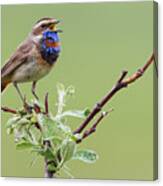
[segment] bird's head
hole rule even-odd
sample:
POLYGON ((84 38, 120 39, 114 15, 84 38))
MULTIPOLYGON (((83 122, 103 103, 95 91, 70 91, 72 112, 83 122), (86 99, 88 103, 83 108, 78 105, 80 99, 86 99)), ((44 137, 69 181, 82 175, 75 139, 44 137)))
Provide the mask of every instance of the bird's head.
POLYGON ((32 32, 33 35, 38 36, 43 34, 44 32, 49 30, 50 31, 60 32, 62 30, 58 30, 56 26, 60 21, 53 18, 45 17, 37 21, 33 27, 32 32))

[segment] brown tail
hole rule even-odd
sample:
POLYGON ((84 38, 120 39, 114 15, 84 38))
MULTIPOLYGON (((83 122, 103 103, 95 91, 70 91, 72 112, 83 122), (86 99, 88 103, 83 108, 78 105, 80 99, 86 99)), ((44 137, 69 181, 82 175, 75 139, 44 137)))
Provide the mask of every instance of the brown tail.
POLYGON ((1 92, 3 92, 5 88, 6 88, 9 83, 10 82, 7 82, 1 81, 1 92))

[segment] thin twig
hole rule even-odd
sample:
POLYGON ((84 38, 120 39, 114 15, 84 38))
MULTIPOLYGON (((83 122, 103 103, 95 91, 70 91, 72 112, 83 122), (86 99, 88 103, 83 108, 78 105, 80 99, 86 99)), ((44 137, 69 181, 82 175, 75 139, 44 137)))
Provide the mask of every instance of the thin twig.
POLYGON ((34 110, 36 113, 40 113, 41 111, 41 109, 39 105, 35 103, 34 104, 34 110))
POLYGON ((142 76, 147 69, 152 63, 153 61, 154 63, 155 58, 153 53, 152 55, 143 67, 137 70, 137 72, 136 72, 131 76, 128 78, 124 80, 123 81, 122 83, 127 85, 132 83, 142 76))
POLYGON ((100 112, 103 107, 119 90, 128 86, 128 84, 130 84, 142 76, 147 69, 152 63, 154 60, 154 54, 152 54, 152 55, 149 59, 144 66, 131 76, 125 80, 123 79, 126 77, 127 73, 127 71, 123 71, 120 77, 113 88, 107 94, 99 103, 97 103, 88 116, 80 126, 74 132, 74 134, 79 133, 81 133, 89 123, 94 117, 94 116, 100 112))
POLYGON ((17 111, 13 109, 6 107, 1 107, 1 109, 2 111, 14 114, 17 114, 17 111))
POLYGON ((84 129, 94 117, 94 116, 100 112, 102 108, 112 97, 118 90, 122 88, 121 83, 121 82, 126 75, 127 75, 127 71, 123 71, 120 77, 116 83, 116 84, 108 94, 98 103, 97 103, 92 111, 85 120, 80 126, 77 130, 74 131, 74 134, 79 133, 81 133, 84 129))
POLYGON ((101 114, 92 126, 92 127, 84 132, 81 139, 77 140, 76 143, 80 143, 86 138, 92 134, 96 131, 98 125, 104 117, 108 115, 109 113, 113 111, 113 109, 109 110, 111 111, 106 112, 102 112, 101 114))
POLYGON ((49 112, 48 99, 48 93, 46 93, 45 98, 45 113, 47 116, 49 112))

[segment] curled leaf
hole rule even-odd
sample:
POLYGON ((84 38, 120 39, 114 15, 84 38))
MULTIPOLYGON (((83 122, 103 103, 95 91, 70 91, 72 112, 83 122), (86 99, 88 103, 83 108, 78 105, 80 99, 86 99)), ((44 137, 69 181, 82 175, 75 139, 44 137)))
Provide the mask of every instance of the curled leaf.
POLYGON ((65 128, 63 125, 63 127, 60 126, 62 125, 58 123, 51 118, 49 117, 51 116, 47 116, 43 114, 38 114, 37 116, 38 122, 40 125, 42 129, 42 135, 44 140, 51 140, 57 137, 62 138, 63 138, 66 131, 63 130, 63 128, 64 127, 64 129, 66 129, 66 125, 65 128))
POLYGON ((98 158, 98 156, 96 152, 92 150, 86 150, 88 149, 84 150, 79 150, 74 154, 73 159, 79 160, 84 162, 87 163, 94 163, 98 158))
POLYGON ((34 145, 31 143, 27 142, 23 141, 25 142, 21 142, 16 145, 16 149, 18 150, 22 150, 32 148, 34 145))
POLYGON ((68 88, 67 86, 66 93, 67 96, 72 96, 75 92, 75 88, 73 86, 69 86, 68 88))
POLYGON ((18 120, 19 121, 20 120, 20 116, 15 116, 11 118, 7 121, 6 127, 9 128, 16 124, 18 120))
POLYGON ((64 117, 70 116, 71 117, 82 118, 86 118, 84 117, 88 116, 89 112, 90 113, 89 109, 84 109, 86 110, 72 110, 66 111, 59 115, 57 115, 57 119, 62 119, 64 117))
POLYGON ((68 140, 66 139, 63 143, 62 147, 61 148, 61 154, 63 162, 70 161, 68 160, 72 159, 73 156, 75 152, 76 143, 74 141, 70 140, 68 140))
POLYGON ((58 114, 61 114, 63 109, 65 105, 65 98, 66 94, 64 85, 60 83, 57 84, 58 99, 58 104, 57 102, 58 110, 58 114))

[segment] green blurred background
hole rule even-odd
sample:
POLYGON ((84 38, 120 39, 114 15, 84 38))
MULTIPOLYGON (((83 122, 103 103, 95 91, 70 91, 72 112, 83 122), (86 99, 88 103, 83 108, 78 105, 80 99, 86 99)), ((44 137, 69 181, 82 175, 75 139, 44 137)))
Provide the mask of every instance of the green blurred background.
MULTIPOLYGON (((83 108, 87 107, 92 108, 97 101, 106 94, 116 81, 122 69, 128 69, 130 74, 132 73, 145 63, 153 51, 153 2, 152 2, 122 3, 103 3, 71 4, 53 4, 31 5, 18 5, 2 6, 2 62, 3 65, 20 42, 27 36, 35 22, 42 17, 50 16, 62 20, 60 27, 65 33, 60 34, 62 45, 62 51, 59 59, 55 67, 51 73, 39 82, 37 89, 39 96, 42 100, 47 90, 50 94, 51 109, 55 112, 56 92, 56 83, 60 82, 67 86, 74 85, 76 89, 75 97, 69 103, 68 108, 83 108)), ((102 121, 96 133, 79 145, 83 148, 90 148, 97 151, 100 158, 96 163, 91 165, 76 161, 72 161, 67 165, 70 167, 75 178, 116 179, 130 179, 153 180, 153 74, 153 69, 152 65, 143 78, 131 86, 118 93, 104 109, 107 110, 112 107, 115 109, 113 113, 102 121)), ((39 158, 34 166, 30 168, 30 162, 34 156, 27 151, 17 151, 14 142, 13 137, 6 134, 5 124, 10 115, 2 112, 2 176, 30 177, 43 177, 44 171, 43 159, 39 158)), ((13 86, 9 86, 2 96, 2 105, 16 108, 20 107, 21 103, 13 86)), ((22 90, 27 95, 28 99, 33 98, 30 91, 31 85, 27 83, 20 86, 22 90)), ((72 128, 76 128, 80 124, 81 120, 73 120, 71 124, 72 128)), ((60 177, 66 177, 62 172, 60 177)))

